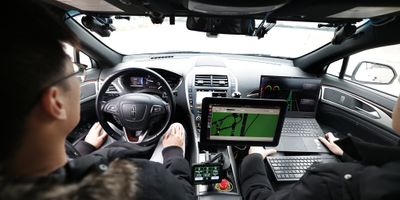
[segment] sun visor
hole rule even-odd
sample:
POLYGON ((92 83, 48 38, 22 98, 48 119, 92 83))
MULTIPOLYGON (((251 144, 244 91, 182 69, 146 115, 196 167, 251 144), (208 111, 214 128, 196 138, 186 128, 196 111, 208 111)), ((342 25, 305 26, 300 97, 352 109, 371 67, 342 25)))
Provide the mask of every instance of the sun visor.
POLYGON ((92 0, 88 1, 80 0, 55 0, 55 1, 63 4, 68 6, 76 8, 82 11, 101 12, 122 12, 124 11, 107 2, 102 0, 92 0))
POLYGON ((395 13, 400 11, 400 7, 399 6, 395 7, 381 6, 359 6, 352 8, 329 16, 327 17, 329 18, 359 18, 357 19, 370 18, 395 13))
POLYGON ((234 0, 191 0, 182 0, 183 6, 185 6, 188 10, 212 15, 249 15, 263 13, 272 11, 286 4, 289 0, 271 0, 267 1, 263 0, 248 0, 244 1, 234 0))

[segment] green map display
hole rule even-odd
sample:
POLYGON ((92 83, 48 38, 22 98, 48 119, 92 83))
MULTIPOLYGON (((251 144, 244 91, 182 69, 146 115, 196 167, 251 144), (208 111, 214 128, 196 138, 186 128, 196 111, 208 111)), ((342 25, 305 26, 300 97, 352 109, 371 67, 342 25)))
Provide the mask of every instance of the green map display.
POLYGON ((235 136, 258 137, 274 137, 277 126, 279 115, 265 114, 225 113, 227 112, 213 112, 211 118, 211 125, 210 129, 211 133, 211 136, 235 136))

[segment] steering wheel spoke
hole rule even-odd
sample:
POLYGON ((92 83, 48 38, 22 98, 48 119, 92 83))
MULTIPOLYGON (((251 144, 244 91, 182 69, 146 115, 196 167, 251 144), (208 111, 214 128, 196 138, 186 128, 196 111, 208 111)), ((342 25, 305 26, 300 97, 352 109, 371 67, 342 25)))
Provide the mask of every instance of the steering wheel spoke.
POLYGON ((125 140, 132 143, 140 143, 146 138, 148 131, 138 130, 133 130, 127 129, 124 127, 123 129, 125 140))
POLYGON ((118 114, 119 109, 119 105, 118 102, 111 100, 107 102, 106 102, 101 105, 101 111, 106 113, 114 115, 118 114))

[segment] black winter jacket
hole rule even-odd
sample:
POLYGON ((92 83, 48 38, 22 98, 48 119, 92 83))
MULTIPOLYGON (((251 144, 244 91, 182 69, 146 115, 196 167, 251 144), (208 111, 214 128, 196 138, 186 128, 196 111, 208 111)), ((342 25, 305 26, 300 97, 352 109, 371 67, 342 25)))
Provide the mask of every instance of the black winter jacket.
POLYGON ((264 163, 262 159, 261 155, 255 154, 248 155, 242 162, 240 172, 240 179, 242 194, 245 199, 260 199, 276 200, 280 199, 295 200, 327 200, 331 199, 340 200, 348 200, 352 199, 357 200, 396 200, 400 199, 400 146, 383 146, 364 142, 358 139, 350 137, 336 143, 347 153, 346 157, 350 156, 359 162, 332 163, 311 167, 302 178, 291 187, 275 192, 272 187, 268 179, 264 163))
POLYGON ((131 148, 131 144, 123 144, 118 147, 106 148, 92 153, 69 162, 63 167, 46 177, 8 177, 0 176, 0 200, 5 199, 9 200, 16 199, 107 199, 175 199, 194 199, 194 190, 190 183, 190 172, 189 163, 183 158, 182 151, 179 147, 168 147, 163 150, 164 164, 155 163, 142 158, 146 157, 145 153, 140 148, 131 148))

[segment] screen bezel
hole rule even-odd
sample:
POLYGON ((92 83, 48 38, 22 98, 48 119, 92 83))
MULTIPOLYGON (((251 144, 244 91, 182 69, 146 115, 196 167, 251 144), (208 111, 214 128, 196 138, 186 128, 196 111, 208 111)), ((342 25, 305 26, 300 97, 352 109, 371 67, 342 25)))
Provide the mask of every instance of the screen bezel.
POLYGON ((287 104, 285 100, 257 99, 250 99, 228 98, 217 98, 207 97, 203 99, 202 106, 201 131, 200 138, 200 143, 206 145, 226 146, 226 145, 249 146, 247 145, 256 146, 278 146, 280 137, 286 111, 287 108, 287 104), (221 140, 212 140, 209 138, 210 132, 207 126, 208 124, 209 106, 213 104, 218 104, 230 106, 230 105, 237 106, 277 106, 280 108, 280 112, 277 126, 274 137, 272 141, 243 141, 221 140))
POLYGON ((310 112, 300 111, 287 111, 286 113, 286 117, 311 117, 311 118, 316 116, 316 114, 318 107, 318 102, 320 98, 321 92, 321 86, 322 80, 321 78, 313 77, 305 77, 287 76, 261 75, 260 79, 259 88, 259 92, 258 94, 259 98, 263 99, 261 95, 262 91, 261 86, 264 76, 265 78, 284 79, 294 79, 313 80, 318 80, 319 82, 319 91, 317 96, 316 94, 315 101, 317 102, 314 108, 314 111, 310 112))

